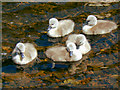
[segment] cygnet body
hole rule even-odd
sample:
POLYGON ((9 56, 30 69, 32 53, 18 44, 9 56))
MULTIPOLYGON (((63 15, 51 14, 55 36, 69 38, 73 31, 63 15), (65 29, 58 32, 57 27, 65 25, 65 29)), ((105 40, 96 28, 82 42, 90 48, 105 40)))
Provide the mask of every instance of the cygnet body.
POLYGON ((76 45, 73 43, 69 43, 68 42, 67 47, 61 46, 57 46, 47 49, 47 51, 45 53, 47 57, 51 59, 55 62, 66 62, 79 61, 82 57, 82 55, 79 50, 76 49, 76 45))
POLYGON ((59 21, 55 18, 51 18, 49 21, 48 34, 47 32, 48 36, 53 37, 61 37, 66 35, 72 32, 74 28, 74 24, 75 25, 73 21, 69 19, 61 20, 59 21))
POLYGON ((17 43, 15 48, 14 49, 12 53, 12 59, 14 63, 22 65, 26 64, 30 62, 36 58, 37 56, 37 51, 33 44, 29 43, 23 43, 19 42, 21 43, 17 43))
POLYGON ((90 35, 104 34, 109 33, 113 30, 117 28, 117 26, 115 22, 107 20, 97 20, 97 19, 94 15, 90 15, 87 17, 86 24, 83 26, 82 31, 83 29, 83 33, 90 35))
POLYGON ((72 34, 70 35, 69 36, 67 42, 66 40, 66 45, 71 42, 74 43, 75 43, 76 46, 79 51, 83 54, 84 54, 88 53, 91 49, 91 47, 88 41, 85 36, 86 35, 80 34, 72 34))

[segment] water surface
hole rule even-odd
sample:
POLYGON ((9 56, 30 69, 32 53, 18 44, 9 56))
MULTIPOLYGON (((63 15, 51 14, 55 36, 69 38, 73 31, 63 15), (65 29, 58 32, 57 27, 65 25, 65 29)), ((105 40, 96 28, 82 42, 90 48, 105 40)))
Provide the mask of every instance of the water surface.
POLYGON ((103 6, 90 6, 90 3, 79 2, 79 3, 72 2, 52 3, 35 2, 33 3, 28 2, 26 3, 15 2, 7 3, 3 2, 2 5, 2 55, 2 69, 2 83, 4 88, 11 88, 16 87, 23 88, 37 88, 35 87, 44 88, 72 88, 70 87, 77 88, 95 88, 93 87, 102 88, 118 88, 120 83, 119 82, 120 78, 119 73, 120 62, 118 60, 118 55, 119 53, 118 48, 120 41, 118 37, 118 33, 120 32, 119 28, 111 32, 116 36, 113 36, 110 32, 109 34, 93 36, 85 35, 91 44, 92 50, 86 55, 83 57, 85 58, 82 63, 78 62, 74 63, 57 63, 55 67, 52 70, 52 64, 48 58, 47 59, 44 53, 46 49, 57 45, 61 45, 65 46, 65 41, 67 40, 67 36, 60 38, 51 38, 47 36, 46 31, 48 27, 48 22, 50 18, 54 17, 59 20, 66 19, 72 19, 75 23, 75 28, 73 33, 77 34, 82 33, 81 28, 82 30, 82 25, 87 17, 87 16, 92 14, 97 16, 98 20, 99 19, 111 20, 115 22, 119 25, 119 3, 110 3, 107 5, 106 3, 102 3, 103 6), (29 64, 22 67, 18 66, 12 62, 11 57, 11 53, 15 46, 20 41, 33 43, 38 51, 38 56, 41 61, 34 61, 29 64))

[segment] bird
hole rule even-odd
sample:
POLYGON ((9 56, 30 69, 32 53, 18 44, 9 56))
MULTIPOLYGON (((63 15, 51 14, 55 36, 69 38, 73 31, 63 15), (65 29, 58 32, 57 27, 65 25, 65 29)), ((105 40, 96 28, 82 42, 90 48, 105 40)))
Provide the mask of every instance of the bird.
POLYGON ((50 37, 62 37, 72 32, 74 29, 75 24, 72 20, 68 19, 58 21, 56 18, 50 18, 49 21, 49 26, 47 30, 48 30, 47 35, 50 37))
POLYGON ((113 30, 117 28, 117 24, 115 22, 108 20, 97 20, 97 18, 93 15, 89 15, 86 20, 86 22, 87 23, 83 24, 82 30, 84 34, 91 35, 104 34, 109 33, 113 30))
POLYGON ((33 44, 29 43, 24 43, 18 42, 20 43, 17 43, 12 53, 12 58, 13 62, 20 65, 24 65, 27 64, 32 61, 36 58, 37 58, 37 51, 33 44))
POLYGON ((53 66, 52 69, 54 66, 55 62, 70 62, 79 61, 82 57, 82 55, 80 51, 76 49, 76 45, 75 44, 71 42, 72 43, 68 43, 67 46, 56 46, 49 48, 45 51, 46 56, 53 61, 53 66))
POLYGON ((82 53, 80 54, 85 54, 89 52, 91 50, 91 46, 84 34, 72 34, 70 35, 69 35, 67 40, 66 43, 67 44, 71 42, 75 44, 76 45, 76 49, 77 49, 82 53))

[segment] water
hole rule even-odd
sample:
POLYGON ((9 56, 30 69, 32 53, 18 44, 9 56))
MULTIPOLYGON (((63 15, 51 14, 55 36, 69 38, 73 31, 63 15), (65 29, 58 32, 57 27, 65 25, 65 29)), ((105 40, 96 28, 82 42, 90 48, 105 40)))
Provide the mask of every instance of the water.
POLYGON ((42 3, 38 2, 32 3, 29 2, 25 3, 7 3, 3 2, 2 5, 2 55, 2 69, 2 83, 4 88, 18 88, 16 87, 23 88, 37 88, 35 87, 44 88, 95 88, 93 87, 102 88, 118 88, 120 83, 119 82, 120 78, 119 77, 119 68, 120 63, 118 60, 118 55, 119 53, 118 48, 120 41, 118 34, 120 30, 118 29, 111 32, 116 36, 114 37, 110 32, 109 34, 93 36, 85 35, 89 41, 91 45, 92 49, 89 54, 84 56, 85 60, 81 63, 80 62, 70 63, 57 63, 52 70, 52 64, 50 60, 46 58, 45 53, 46 49, 52 46, 61 45, 65 45, 65 41, 67 40, 67 36, 60 38, 51 38, 47 36, 46 31, 48 27, 48 22, 50 18, 55 17, 59 20, 68 18, 73 20, 75 23, 75 29, 73 33, 77 34, 82 33, 81 29, 82 25, 85 21, 86 17, 91 14, 97 15, 98 19, 102 19, 111 20, 115 22, 119 25, 119 3, 111 3, 107 6, 90 6, 90 3, 79 2, 79 3, 72 2, 52 3, 42 3), (21 67, 13 63, 11 59, 11 53, 15 46, 19 41, 30 42, 34 44, 38 51, 38 56, 41 61, 35 61, 21 67))

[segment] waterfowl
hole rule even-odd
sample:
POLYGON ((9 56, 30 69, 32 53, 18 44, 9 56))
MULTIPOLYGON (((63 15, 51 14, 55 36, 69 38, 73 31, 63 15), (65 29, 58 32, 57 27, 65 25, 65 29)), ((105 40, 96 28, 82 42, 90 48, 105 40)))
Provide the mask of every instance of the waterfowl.
POLYGON ((52 61, 57 62, 66 62, 79 61, 82 57, 82 55, 80 51, 76 49, 76 45, 73 43, 69 43, 68 42, 67 47, 61 46, 57 46, 47 49, 45 53, 48 58, 52 59, 52 61))
POLYGON ((59 21, 55 18, 51 18, 49 21, 48 34, 47 32, 48 36, 53 37, 61 37, 66 35, 72 32, 74 28, 74 24, 75 25, 73 21, 69 19, 61 20, 59 21))
POLYGON ((91 47, 88 41, 85 36, 86 35, 80 34, 71 34, 70 36, 69 34, 68 41, 67 39, 66 44, 70 43, 71 42, 75 44, 77 49, 83 54, 84 54, 88 53, 91 49, 91 47))
POLYGON ((33 44, 29 43, 24 43, 18 42, 20 43, 17 43, 12 53, 12 59, 14 63, 19 64, 21 65, 26 64, 30 62, 36 58, 37 56, 37 51, 33 44))
POLYGON ((97 20, 97 18, 93 15, 89 15, 86 20, 85 26, 84 24, 82 29, 83 31, 83 33, 90 35, 104 34, 108 33, 117 28, 117 26, 115 22, 107 20, 97 20))

